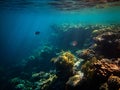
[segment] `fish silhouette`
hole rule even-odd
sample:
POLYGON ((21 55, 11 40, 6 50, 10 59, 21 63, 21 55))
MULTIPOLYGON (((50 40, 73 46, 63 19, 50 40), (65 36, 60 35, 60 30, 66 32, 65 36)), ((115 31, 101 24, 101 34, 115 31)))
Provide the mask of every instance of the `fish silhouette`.
POLYGON ((35 34, 36 35, 40 35, 40 31, 36 31, 35 34))

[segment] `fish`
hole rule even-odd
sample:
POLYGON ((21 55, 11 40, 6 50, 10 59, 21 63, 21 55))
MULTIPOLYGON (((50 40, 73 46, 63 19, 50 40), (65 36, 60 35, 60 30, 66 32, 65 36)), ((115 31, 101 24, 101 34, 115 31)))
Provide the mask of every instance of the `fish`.
POLYGON ((36 31, 35 34, 36 35, 40 35, 41 32, 40 31, 36 31))

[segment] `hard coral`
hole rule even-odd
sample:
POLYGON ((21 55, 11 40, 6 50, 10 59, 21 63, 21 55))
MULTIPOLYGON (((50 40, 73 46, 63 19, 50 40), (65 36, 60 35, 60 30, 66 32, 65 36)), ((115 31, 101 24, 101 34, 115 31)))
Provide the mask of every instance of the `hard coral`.
POLYGON ((102 31, 100 32, 104 32, 99 34, 93 38, 96 44, 97 44, 96 51, 98 53, 105 56, 107 58, 115 58, 120 56, 120 29, 116 30, 115 30, 109 29, 111 30, 102 31))
POLYGON ((120 90, 120 77, 116 76, 112 76, 112 74, 108 79, 107 83, 108 83, 109 90, 120 90))
POLYGON ((112 61, 108 59, 103 59, 94 63, 92 68, 94 69, 94 77, 96 77, 103 80, 103 81, 107 79, 110 75, 119 75, 120 73, 120 67, 117 65, 112 61))
POLYGON ((85 76, 85 77, 90 78, 92 78, 94 73, 94 69, 92 68, 94 63, 97 62, 97 58, 95 57, 94 56, 91 60, 87 61, 82 65, 81 70, 84 72, 85 76))
POLYGON ((51 85, 56 81, 57 77, 54 73, 50 72, 48 73, 44 72, 40 72, 38 73, 34 73, 32 76, 32 78, 34 82, 34 89, 37 90, 48 90, 46 89, 50 88, 51 85))
POLYGON ((90 79, 90 78, 94 80, 96 80, 96 78, 102 80, 99 82, 105 82, 108 78, 110 75, 119 75, 120 71, 120 67, 118 66, 119 65, 114 62, 116 61, 112 61, 108 59, 104 59, 98 60, 94 58, 93 60, 87 61, 82 65, 82 71, 84 72, 85 76, 86 77, 90 79))
POLYGON ((75 75, 71 77, 70 77, 68 81, 67 80, 66 85, 69 85, 73 87, 77 86, 80 82, 80 80, 83 78, 79 76, 81 75, 75 75))
POLYGON ((73 67, 76 59, 74 55, 70 52, 69 51, 65 52, 64 51, 62 52, 61 53, 57 58, 54 58, 50 61, 53 61, 56 65, 57 70, 62 74, 65 74, 69 76, 70 75, 74 72, 71 71, 73 71, 73 67))
POLYGON ((81 51, 76 51, 77 55, 79 58, 84 58, 82 59, 86 60, 90 59, 95 56, 95 52, 93 50, 89 49, 85 49, 81 51))
POLYGON ((55 75, 51 75, 48 79, 44 80, 44 78, 42 82, 40 79, 41 85, 40 83, 41 87, 41 90, 47 90, 50 86, 51 84, 52 86, 53 81, 54 83, 57 78, 57 76, 55 75))

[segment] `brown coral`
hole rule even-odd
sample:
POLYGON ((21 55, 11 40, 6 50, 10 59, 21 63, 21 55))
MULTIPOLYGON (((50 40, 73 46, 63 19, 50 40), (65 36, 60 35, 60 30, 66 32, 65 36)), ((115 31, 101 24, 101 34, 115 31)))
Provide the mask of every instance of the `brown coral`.
POLYGON ((117 65, 115 61, 111 61, 110 59, 104 59, 100 60, 94 59, 90 61, 88 61, 84 64, 82 66, 82 70, 87 78, 90 78, 96 80, 96 78, 100 80, 102 81, 100 82, 105 82, 108 78, 110 75, 119 75, 120 73, 120 66, 119 68, 118 63, 117 65))
POLYGON ((110 59, 103 59, 99 61, 98 61, 93 64, 93 67, 95 71, 94 70, 94 75, 97 77, 99 77, 104 80, 105 79, 107 79, 110 75, 114 74, 112 75, 119 75, 120 73, 120 67, 114 63, 115 62, 108 60, 110 59))
POLYGON ((115 58, 120 56, 120 30, 114 30, 116 31, 112 30, 108 30, 107 32, 105 31, 104 33, 100 34, 93 38, 96 44, 97 44, 96 51, 98 53, 101 55, 104 55, 107 59, 108 57, 111 58, 115 58))
POLYGON ((94 57, 95 52, 93 50, 89 49, 85 49, 81 51, 76 51, 77 55, 79 58, 83 58, 85 60, 92 59, 90 58, 94 57))

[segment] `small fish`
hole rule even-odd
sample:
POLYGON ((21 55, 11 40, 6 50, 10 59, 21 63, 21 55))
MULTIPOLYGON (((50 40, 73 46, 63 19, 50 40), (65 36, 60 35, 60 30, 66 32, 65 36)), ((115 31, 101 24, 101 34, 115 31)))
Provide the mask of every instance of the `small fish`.
POLYGON ((40 35, 40 31, 36 31, 35 34, 36 35, 40 35))
POLYGON ((78 42, 74 40, 75 41, 73 41, 69 44, 72 46, 77 46, 78 44, 78 42))

